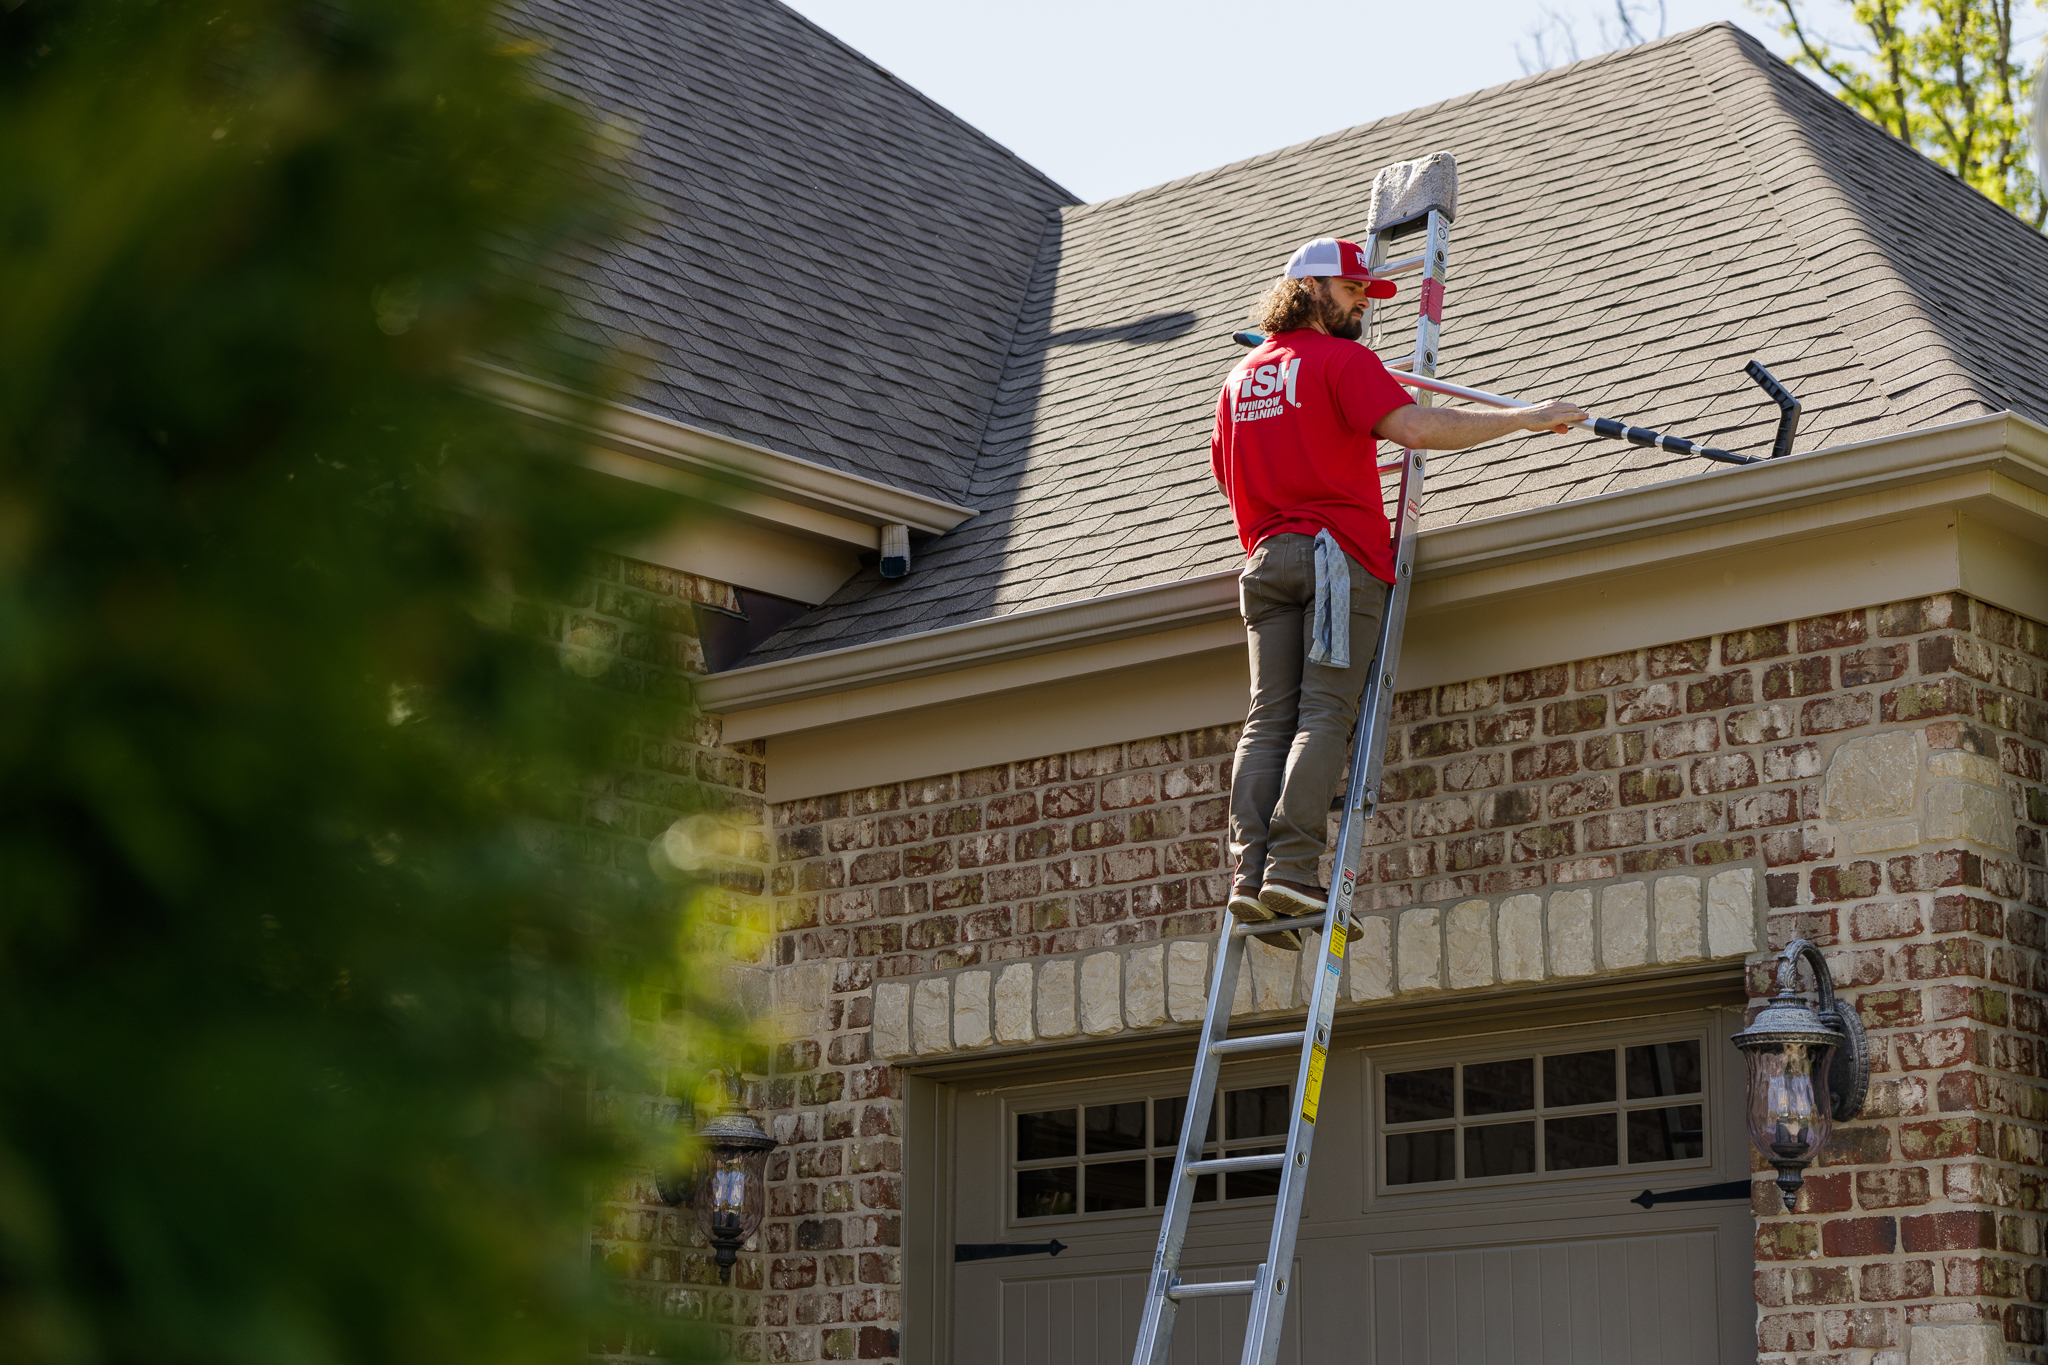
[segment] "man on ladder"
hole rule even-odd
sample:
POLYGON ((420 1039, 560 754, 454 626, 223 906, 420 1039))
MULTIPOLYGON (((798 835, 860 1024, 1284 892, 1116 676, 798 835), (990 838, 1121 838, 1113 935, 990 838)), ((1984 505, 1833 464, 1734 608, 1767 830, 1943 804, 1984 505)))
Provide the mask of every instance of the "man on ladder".
MULTIPOLYGON (((1376 468, 1378 439, 1412 449, 1455 450, 1521 431, 1565 431, 1588 414, 1565 400, 1498 412, 1419 407, 1360 338, 1370 300, 1393 297, 1397 286, 1373 275, 1367 250, 1352 241, 1324 237, 1301 246, 1258 305, 1258 326, 1266 339, 1230 373, 1218 402, 1211 461, 1248 557, 1240 579, 1240 608, 1249 633, 1251 704, 1233 766, 1228 828, 1235 867, 1228 911, 1241 922, 1320 914, 1329 896, 1316 881, 1330 807, 1343 771, 1394 570, 1394 552, 1376 468)), ((1300 947, 1295 930, 1280 930, 1265 941, 1300 947)))

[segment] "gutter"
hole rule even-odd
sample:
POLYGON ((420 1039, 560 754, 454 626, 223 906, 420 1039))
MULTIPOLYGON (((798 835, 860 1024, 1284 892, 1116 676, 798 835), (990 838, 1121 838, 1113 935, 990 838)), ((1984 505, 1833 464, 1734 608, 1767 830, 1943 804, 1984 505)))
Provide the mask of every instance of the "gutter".
MULTIPOLYGON (((1971 474, 2002 476, 2048 497, 2048 427, 2009 412, 1737 468, 1717 470, 1648 486, 1423 532, 1418 543, 1417 584, 1628 542, 1651 542, 1715 525, 1971 474)), ((1236 572, 1232 570, 724 672, 698 681, 697 699, 705 711, 728 714, 1115 640, 1237 618, 1236 572)))
MULTIPOLYGON (((777 503, 876 528, 899 524, 924 535, 943 535, 977 514, 977 509, 947 502, 788 455, 620 403, 594 400, 567 388, 482 361, 471 360, 471 388, 513 411, 586 438, 615 459, 590 458, 592 466, 724 506, 756 520, 815 536, 821 533, 816 519, 778 513, 777 503), (620 466, 615 456, 625 456, 658 468, 637 472, 620 466)), ((864 538, 871 549, 876 538, 864 538)))

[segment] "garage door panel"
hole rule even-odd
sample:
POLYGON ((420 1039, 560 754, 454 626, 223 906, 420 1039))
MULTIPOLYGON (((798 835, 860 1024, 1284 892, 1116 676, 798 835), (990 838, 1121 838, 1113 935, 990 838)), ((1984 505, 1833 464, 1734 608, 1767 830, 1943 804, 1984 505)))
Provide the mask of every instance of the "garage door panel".
MULTIPOLYGON (((1136 1345, 1147 1275, 1137 1274, 1082 1274, 1065 1277, 1010 1277, 990 1286, 986 1274, 961 1273, 959 1287, 964 1302, 1000 1301, 1000 1324, 974 1321, 971 1315, 959 1322, 962 1359, 985 1360, 1002 1365, 1128 1365, 1136 1345), (999 1343, 999 1355, 986 1349, 999 1343)), ((1174 1336, 1173 1365, 1234 1365, 1241 1353, 1248 1309, 1246 1299, 1198 1299, 1182 1307, 1174 1336)), ((1188 1269, 1184 1278, 1197 1283, 1250 1278, 1256 1268, 1252 1263, 1188 1269)), ((1280 1361, 1297 1365, 1301 1357, 1297 1305, 1291 1303, 1283 1329, 1280 1361)))
POLYGON ((1681 1234, 1382 1254, 1369 1257, 1373 1365, 1484 1365, 1510 1359, 1521 1365, 1640 1365, 1651 1360, 1679 1365, 1717 1365, 1725 1358, 1716 1292, 1716 1232, 1702 1229, 1681 1234))

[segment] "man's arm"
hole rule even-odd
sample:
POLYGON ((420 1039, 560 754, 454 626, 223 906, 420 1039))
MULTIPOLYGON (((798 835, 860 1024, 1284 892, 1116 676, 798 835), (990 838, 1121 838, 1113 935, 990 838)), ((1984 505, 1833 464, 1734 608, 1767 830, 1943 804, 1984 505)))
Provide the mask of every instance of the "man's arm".
POLYGON ((1568 400, 1552 400, 1544 404, 1521 408, 1484 410, 1428 408, 1408 403, 1391 411, 1374 426, 1373 435, 1411 449, 1447 450, 1460 449, 1521 431, 1567 431, 1571 422, 1588 420, 1589 414, 1568 400))

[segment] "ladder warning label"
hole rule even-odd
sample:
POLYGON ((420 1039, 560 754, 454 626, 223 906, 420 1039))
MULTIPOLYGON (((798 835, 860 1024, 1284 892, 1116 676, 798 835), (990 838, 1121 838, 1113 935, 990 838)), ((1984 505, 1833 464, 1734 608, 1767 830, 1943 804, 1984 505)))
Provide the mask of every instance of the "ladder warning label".
POLYGON ((1346 928, 1341 925, 1332 931, 1330 950, 1337 959, 1341 960, 1344 954, 1348 937, 1346 928))
POLYGON ((1307 1080, 1303 1094, 1302 1119, 1312 1125, 1316 1123, 1320 1092, 1325 1070, 1326 1048, 1318 1042, 1312 1049, 1307 1080))

